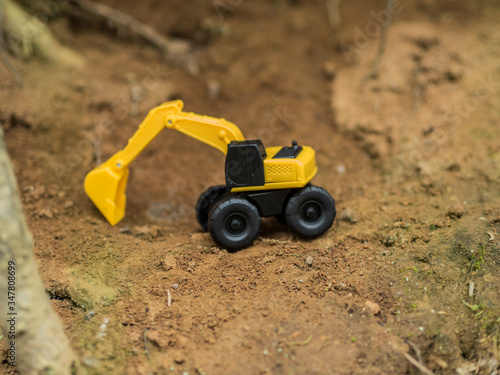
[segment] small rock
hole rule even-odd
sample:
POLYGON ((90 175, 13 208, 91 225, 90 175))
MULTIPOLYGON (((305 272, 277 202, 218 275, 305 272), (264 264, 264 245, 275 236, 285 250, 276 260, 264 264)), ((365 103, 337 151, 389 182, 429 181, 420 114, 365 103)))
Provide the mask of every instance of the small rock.
POLYGON ((89 321, 95 316, 95 312, 93 311, 91 311, 85 315, 85 319, 88 321, 89 321))
POLYGON ((358 220, 356 216, 355 211, 351 208, 344 208, 346 209, 342 210, 339 216, 339 219, 350 223, 357 223, 358 220))
POLYGON ((57 210, 48 207, 42 209, 37 212, 38 217, 42 218, 40 217, 52 218, 57 214, 57 210))
POLYGON ((175 258, 174 255, 169 253, 169 254, 166 255, 163 261, 163 268, 167 271, 176 268, 176 265, 177 263, 175 258))
POLYGON ((369 300, 368 299, 365 303, 366 308, 374 315, 380 314, 381 310, 380 306, 376 303, 369 300))
POLYGON ((364 276, 364 271, 360 270, 362 271, 359 271, 359 276, 364 276))
POLYGON ((452 219, 460 219, 463 215, 465 211, 463 206, 459 205, 455 205, 451 206, 446 215, 448 217, 452 219))
POLYGON ((131 233, 130 226, 126 225, 120 228, 119 229, 120 233, 132 234, 131 233))
POLYGON ((310 255, 308 255, 306 259, 306 263, 308 266, 312 266, 313 262, 313 257, 310 255))
POLYGON ((135 226, 133 229, 133 234, 136 236, 145 236, 147 240, 151 240, 155 238, 160 234, 160 230, 159 226, 155 225, 149 226, 145 225, 143 226, 135 226))

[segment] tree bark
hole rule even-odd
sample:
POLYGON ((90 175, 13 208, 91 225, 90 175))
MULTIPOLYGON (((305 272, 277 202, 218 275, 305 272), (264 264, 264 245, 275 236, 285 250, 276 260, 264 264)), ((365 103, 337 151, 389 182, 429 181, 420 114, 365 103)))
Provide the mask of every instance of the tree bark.
POLYGON ((38 272, 32 250, 33 245, 32 238, 26 223, 13 172, 3 139, 3 133, 0 127, 0 316, 0 329, 7 343, 8 351, 8 363, 14 362, 17 371, 21 374, 70 374, 70 370, 75 358, 58 317, 53 310, 38 272))

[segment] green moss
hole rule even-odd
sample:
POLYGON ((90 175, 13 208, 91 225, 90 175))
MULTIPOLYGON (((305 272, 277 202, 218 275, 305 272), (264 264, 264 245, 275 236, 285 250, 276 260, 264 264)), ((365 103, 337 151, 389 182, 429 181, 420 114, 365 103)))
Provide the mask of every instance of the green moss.
POLYGON ((485 248, 483 244, 479 244, 479 250, 475 252, 474 253, 473 262, 474 260, 474 270, 478 271, 482 269, 483 269, 482 264, 483 266, 485 253, 485 248))

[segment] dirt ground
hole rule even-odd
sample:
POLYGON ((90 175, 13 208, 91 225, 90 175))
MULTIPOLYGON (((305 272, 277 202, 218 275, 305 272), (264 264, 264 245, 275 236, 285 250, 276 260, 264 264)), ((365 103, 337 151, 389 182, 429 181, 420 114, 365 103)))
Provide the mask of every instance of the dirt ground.
MULTIPOLYGON (((136 39, 78 19, 59 17, 51 25, 58 38, 86 58, 85 71, 60 70, 37 60, 12 60, 24 76, 25 86, 21 91, 4 67, 0 67, 0 119, 19 184, 21 196, 35 244, 34 251, 46 289, 80 360, 79 373, 100 374, 499 374, 500 366, 500 59, 500 2, 396 1, 382 59, 372 75, 382 29, 385 1, 340 2, 341 23, 330 22, 324 0, 130 1, 105 0, 109 4, 156 28, 159 32, 187 40, 194 44, 201 74, 194 76, 165 62, 158 51, 136 39), (233 254, 217 247, 195 221, 194 204, 206 187, 224 182, 222 153, 179 133, 163 131, 131 165, 126 216, 115 228, 109 225, 83 192, 83 181, 88 171, 123 147, 151 108, 171 99, 183 99, 186 111, 226 118, 239 126, 248 139, 261 138, 266 146, 289 144, 293 139, 316 148, 319 171, 313 182, 329 191, 336 200, 338 214, 333 227, 318 240, 302 241, 273 219, 264 219, 261 234, 252 247, 233 254)), ((12 374, 4 360, 0 371, 12 374)))

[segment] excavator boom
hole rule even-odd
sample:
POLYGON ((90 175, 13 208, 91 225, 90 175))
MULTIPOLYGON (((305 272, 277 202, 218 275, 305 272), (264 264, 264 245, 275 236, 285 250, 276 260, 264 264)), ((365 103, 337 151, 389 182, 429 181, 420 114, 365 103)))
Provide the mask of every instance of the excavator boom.
POLYGON ((115 225, 124 217, 126 204, 126 189, 129 172, 128 166, 153 139, 165 128, 174 129, 216 148, 226 154, 228 144, 233 141, 241 141, 245 140, 240 128, 228 121, 207 116, 202 116, 192 113, 183 112, 183 101, 177 100, 162 104, 150 111, 124 149, 118 152, 108 160, 91 171, 86 177, 84 186, 86 193, 106 218, 111 225, 115 225))

